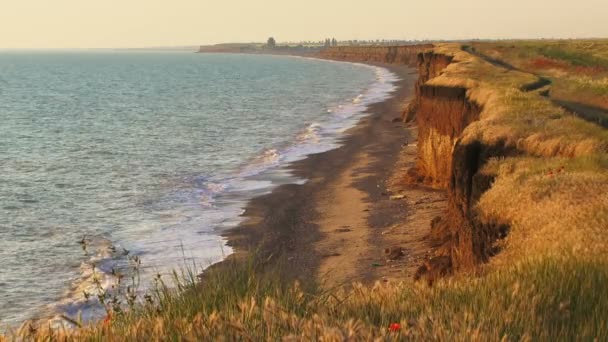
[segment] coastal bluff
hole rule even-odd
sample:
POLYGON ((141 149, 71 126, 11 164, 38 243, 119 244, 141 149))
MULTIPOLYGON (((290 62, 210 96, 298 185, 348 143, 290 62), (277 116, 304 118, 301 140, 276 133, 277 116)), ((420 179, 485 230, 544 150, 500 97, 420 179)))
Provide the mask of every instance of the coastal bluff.
POLYGON ((608 137, 604 128, 575 116, 556 106, 546 98, 547 84, 538 76, 490 62, 468 52, 465 46, 453 43, 431 45, 384 47, 338 47, 325 49, 320 54, 320 58, 357 62, 417 65, 419 78, 415 86, 415 96, 403 114, 404 121, 414 121, 419 128, 416 166, 404 172, 408 182, 443 190, 447 193, 448 207, 444 214, 429 222, 429 234, 434 237, 447 257, 455 270, 473 270, 482 265, 507 265, 527 257, 543 257, 550 254, 582 256, 608 252, 608 246, 599 232, 606 228, 606 221, 593 212, 608 212, 608 176, 604 167, 608 148, 608 137))
POLYGON ((421 50, 433 48, 431 44, 423 45, 389 46, 341 46, 328 48, 324 49, 319 53, 319 57, 326 59, 355 62, 379 63, 392 64, 400 64, 415 67, 417 64, 417 55, 421 50))

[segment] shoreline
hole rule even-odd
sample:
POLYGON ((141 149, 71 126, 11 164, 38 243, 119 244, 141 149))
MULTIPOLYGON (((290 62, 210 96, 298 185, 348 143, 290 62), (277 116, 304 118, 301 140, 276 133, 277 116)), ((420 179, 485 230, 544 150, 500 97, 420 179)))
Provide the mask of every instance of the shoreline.
MULTIPOLYGON (((229 228, 224 231, 219 230, 217 235, 224 239, 226 246, 231 248, 233 252, 220 260, 205 267, 201 272, 201 276, 210 270, 220 267, 228 261, 242 256, 244 252, 256 249, 257 244, 263 240, 276 238, 276 231, 281 229, 276 223, 268 232, 264 229, 241 234, 237 232, 245 226, 254 225, 262 206, 270 205, 268 209, 277 207, 271 203, 277 203, 272 199, 275 195, 279 203, 285 198, 280 195, 288 189, 294 189, 303 186, 298 180, 310 180, 310 171, 311 165, 306 161, 312 157, 323 159, 325 154, 342 148, 346 141, 349 141, 353 131, 375 114, 369 114, 372 108, 392 99, 398 93, 402 93, 401 87, 396 85, 404 83, 403 76, 398 72, 394 71, 398 69, 405 74, 410 75, 412 71, 404 67, 396 67, 387 65, 353 62, 346 63, 368 67, 380 67, 388 70, 391 74, 395 74, 400 80, 394 82, 397 90, 389 95, 389 99, 369 105, 368 109, 356 115, 363 115, 355 125, 347 129, 343 136, 336 139, 336 143, 341 146, 328 151, 312 154, 295 161, 286 164, 273 172, 279 174, 272 177, 277 177, 273 182, 284 178, 288 183, 277 186, 267 194, 257 195, 247 200, 244 213, 239 216, 241 222, 233 228, 229 228), (257 203, 252 206, 252 202, 257 203)), ((270 220, 282 222, 283 218, 294 219, 295 215, 288 211, 291 203, 286 203, 278 210, 283 212, 273 214, 270 220)), ((36 317, 34 321, 64 322, 63 315, 49 309, 49 314, 42 317, 36 317)), ((272 243, 265 244, 262 249, 268 255, 275 255, 277 250, 273 246, 274 242, 278 242, 278 246, 286 244, 286 239, 282 236, 272 243)), ((277 56, 282 57, 301 58, 319 60, 326 62, 345 63, 342 61, 336 61, 304 56, 277 56)), ((249 178, 254 179, 259 176, 255 175, 249 178)), ((295 201, 304 200, 302 197, 295 201)))
MULTIPOLYGON (((67 317, 75 316, 68 311, 54 309, 57 306, 68 306, 72 303, 58 301, 48 305, 48 307, 44 307, 44 314, 35 316, 24 321, 20 322, 21 323, 29 321, 44 322, 50 321, 55 323, 59 322, 63 322, 62 316, 65 312, 67 317)), ((280 175, 277 177, 286 179, 290 182, 309 179, 307 177, 303 177, 297 172, 288 172, 293 170, 293 166, 304 160, 286 163, 285 166, 281 166, 279 173, 287 171, 290 175, 280 175)), ((225 231, 219 230, 215 234, 223 239, 231 235, 232 229, 237 229, 243 224, 237 224, 236 228, 229 228, 225 231)), ((202 272, 205 272, 226 260, 232 257, 232 253, 221 260, 207 266, 202 272)), ((334 61, 317 58, 297 56, 278 56, 281 57, 302 58, 319 60, 325 62, 343 63, 340 61, 334 61)), ((384 65, 367 65, 363 63, 352 63, 348 62, 348 64, 361 65, 369 68, 380 67, 387 69, 391 69, 384 65)), ((347 133, 341 134, 342 136, 336 139, 336 142, 341 145, 341 141, 351 134, 349 133, 355 126, 348 128, 347 133)), ((359 116, 364 115, 361 119, 356 120, 364 121, 368 119, 368 114, 360 114, 370 112, 367 110, 355 115, 359 116)), ((246 223, 250 223, 250 217, 245 213, 242 217, 246 223)), ((258 197, 259 193, 255 197, 245 200, 247 204, 258 197)), ((228 242, 228 246, 233 247, 229 237, 228 240, 223 240, 228 242)), ((355 121, 351 121, 346 127, 352 126, 355 121)), ((70 288, 69 292, 80 293, 81 291, 74 291, 70 288)), ((287 185, 296 185, 300 182, 294 184, 290 183, 287 185)), ((258 176, 251 176, 252 180, 258 176)), ((270 194, 274 193, 274 190, 270 190, 270 194)), ((361 123, 356 123, 353 125, 357 126, 361 123)), ((327 152, 317 153, 321 155, 327 152)), ((249 209, 249 203, 245 206, 249 209)), ((309 156, 303 158, 308 160, 309 156)), ((277 187, 281 188, 284 186, 280 185, 277 187)), ((264 194, 259 197, 265 197, 264 194)), ((373 103, 372 107, 376 105, 373 103)))
MULTIPOLYGON (((286 167, 296 178, 309 180, 303 184, 287 184, 277 187, 269 194, 253 198, 246 206, 242 223, 222 234, 234 252, 223 261, 209 267, 204 272, 221 267, 230 260, 244 260, 249 254, 264 264, 273 263, 281 264, 282 279, 297 280, 312 287, 315 283, 333 284, 357 281, 369 282, 386 277, 401 279, 413 276, 414 265, 420 261, 420 250, 405 247, 408 255, 394 265, 388 265, 383 250, 404 242, 402 236, 386 236, 382 231, 392 229, 413 212, 408 201, 389 200, 389 183, 394 174, 396 164, 405 162, 402 146, 416 137, 411 127, 405 128, 400 118, 405 108, 414 95, 414 85, 418 75, 416 69, 407 66, 375 63, 360 63, 386 68, 400 79, 394 83, 396 88, 389 98, 369 106, 364 117, 340 139, 341 147, 309 156, 286 167), (393 266, 402 265, 396 275, 393 266)), ((429 219, 422 235, 418 240, 427 238, 429 219)), ((430 247, 428 243, 421 243, 424 252, 430 247)), ((409 162, 413 161, 413 154, 408 154, 409 162)))

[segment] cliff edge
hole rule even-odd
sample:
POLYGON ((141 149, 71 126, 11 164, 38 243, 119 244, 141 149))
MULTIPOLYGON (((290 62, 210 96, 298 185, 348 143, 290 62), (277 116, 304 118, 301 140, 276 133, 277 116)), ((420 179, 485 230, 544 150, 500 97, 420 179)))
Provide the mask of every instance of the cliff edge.
POLYGON ((550 255, 584 257, 608 254, 608 241, 604 232, 608 225, 608 131, 600 126, 583 120, 555 105, 545 97, 548 85, 535 75, 492 63, 468 52, 460 44, 440 44, 433 46, 373 47, 343 47, 327 49, 321 53, 321 57, 340 60, 418 65, 419 75, 414 97, 404 115, 405 120, 416 121, 418 128, 417 159, 415 167, 408 171, 408 180, 447 191, 449 205, 446 213, 432 221, 432 235, 442 241, 455 269, 472 270, 491 261, 490 265, 511 264, 519 260, 550 255))

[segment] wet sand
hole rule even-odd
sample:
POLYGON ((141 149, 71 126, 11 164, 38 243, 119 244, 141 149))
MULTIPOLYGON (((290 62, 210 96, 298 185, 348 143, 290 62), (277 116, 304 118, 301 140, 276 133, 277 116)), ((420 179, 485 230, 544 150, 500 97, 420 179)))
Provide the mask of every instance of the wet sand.
POLYGON ((298 279, 303 282, 330 286, 359 281, 367 283, 382 279, 386 281, 411 278, 417 265, 432 250, 428 236, 430 219, 437 215, 445 205, 444 193, 403 183, 406 168, 414 164, 416 127, 407 127, 398 119, 412 96, 417 73, 415 69, 404 66, 380 65, 397 74, 401 80, 396 83, 397 89, 389 99, 370 106, 367 111, 369 115, 348 131, 339 148, 326 152, 312 155, 303 160, 293 163, 290 168, 297 177, 310 180, 303 185, 289 184, 278 187, 270 194, 254 198, 246 207, 244 223, 225 234, 236 253, 230 257, 238 259, 252 254, 267 264, 280 261, 285 279, 298 279), (385 248, 397 247, 404 252, 395 260, 390 260, 385 253, 385 248))

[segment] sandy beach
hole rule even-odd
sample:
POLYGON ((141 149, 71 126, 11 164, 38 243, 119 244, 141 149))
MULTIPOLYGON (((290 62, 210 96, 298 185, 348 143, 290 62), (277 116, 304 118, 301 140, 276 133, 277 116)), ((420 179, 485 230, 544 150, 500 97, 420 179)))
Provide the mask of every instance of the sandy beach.
POLYGON ((415 69, 403 66, 380 65, 397 74, 401 80, 396 83, 397 89, 389 99, 373 105, 368 109, 369 115, 348 131, 341 147, 327 152, 313 155, 292 164, 290 168, 296 176, 309 180, 305 185, 290 184, 279 187, 270 194, 253 199, 246 208, 244 223, 225 235, 236 252, 233 258, 241 258, 250 251, 265 262, 281 260, 286 278, 308 282, 314 279, 318 285, 330 286, 357 281, 368 283, 378 280, 400 280, 411 278, 416 268, 432 248, 428 239, 429 221, 445 207, 444 193, 401 183, 404 166, 414 165, 416 145, 416 128, 411 125, 407 126, 400 120, 401 114, 413 95, 413 88, 417 75, 415 69))

